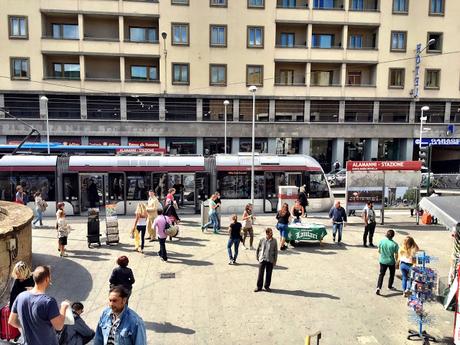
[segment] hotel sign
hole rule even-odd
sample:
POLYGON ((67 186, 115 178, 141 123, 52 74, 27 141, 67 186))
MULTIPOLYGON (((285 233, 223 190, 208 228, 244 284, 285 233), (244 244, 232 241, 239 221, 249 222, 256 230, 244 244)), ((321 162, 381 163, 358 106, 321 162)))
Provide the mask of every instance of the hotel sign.
POLYGON ((418 99, 419 95, 419 87, 420 73, 421 55, 422 45, 420 42, 416 47, 415 66, 414 86, 413 93, 413 97, 418 99))

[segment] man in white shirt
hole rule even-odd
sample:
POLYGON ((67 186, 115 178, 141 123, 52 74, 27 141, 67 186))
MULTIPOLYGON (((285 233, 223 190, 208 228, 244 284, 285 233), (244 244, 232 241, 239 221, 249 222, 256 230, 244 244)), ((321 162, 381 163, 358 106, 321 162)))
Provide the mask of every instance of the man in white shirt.
POLYGON ((373 208, 373 204, 370 200, 366 206, 363 210, 363 215, 362 215, 364 222, 365 225, 363 237, 363 246, 368 248, 367 243, 367 239, 369 239, 369 246, 371 247, 375 247, 373 243, 373 236, 375 231, 376 225, 376 220, 375 211, 373 208))

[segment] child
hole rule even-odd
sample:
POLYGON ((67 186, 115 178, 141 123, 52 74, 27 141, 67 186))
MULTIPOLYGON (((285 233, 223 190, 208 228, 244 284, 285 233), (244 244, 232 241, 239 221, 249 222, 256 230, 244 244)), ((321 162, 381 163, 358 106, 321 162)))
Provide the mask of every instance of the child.
POLYGON ((238 219, 236 214, 234 214, 231 219, 232 219, 232 223, 230 225, 228 230, 229 232, 230 237, 228 241, 227 247, 229 258, 229 265, 236 264, 236 260, 238 255, 238 249, 240 241, 241 235, 242 224, 238 222, 238 219), (232 252, 232 245, 234 245, 234 250, 235 252, 233 256, 232 252))

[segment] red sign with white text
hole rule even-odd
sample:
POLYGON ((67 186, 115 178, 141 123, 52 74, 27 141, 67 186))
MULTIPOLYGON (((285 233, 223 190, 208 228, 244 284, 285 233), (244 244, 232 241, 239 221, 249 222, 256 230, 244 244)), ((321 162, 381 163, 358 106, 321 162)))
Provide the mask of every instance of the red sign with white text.
POLYGON ((422 166, 421 161, 348 161, 346 165, 347 171, 372 171, 399 170, 403 170, 420 171, 422 166))

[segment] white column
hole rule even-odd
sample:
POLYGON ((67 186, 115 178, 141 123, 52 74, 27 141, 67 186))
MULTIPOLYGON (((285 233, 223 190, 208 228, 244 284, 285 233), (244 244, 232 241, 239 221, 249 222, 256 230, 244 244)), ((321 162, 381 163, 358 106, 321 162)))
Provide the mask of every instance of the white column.
POLYGON ((196 99, 196 112, 197 116, 196 121, 200 122, 203 121, 203 99, 196 99))
POLYGON ((121 139, 120 142, 121 145, 123 146, 127 146, 128 144, 128 137, 124 136, 123 136, 119 139, 121 139))
POLYGON ((339 107, 338 122, 342 123, 345 122, 345 102, 346 101, 343 100, 339 101, 339 107))
POLYGON ((344 160, 344 139, 342 138, 338 138, 334 140, 333 139, 332 148, 332 163, 336 161, 340 161, 341 166, 343 166, 344 160))
MULTIPOLYGON (((4 98, 4 94, 0 94, 0 108, 4 108, 5 107, 4 98)), ((0 118, 5 118, 5 114, 1 109, 0 112, 0 118)))
POLYGON ((346 73, 346 64, 344 63, 342 63, 341 68, 341 80, 340 82, 342 87, 345 87, 347 79, 346 76, 347 76, 346 73))
POLYGON ((451 106, 452 105, 451 102, 446 102, 445 109, 444 119, 444 123, 450 123, 451 106))
POLYGON ((80 105, 81 119, 87 119, 87 100, 86 95, 80 95, 80 105))
POLYGON ((311 106, 311 101, 309 100, 305 100, 304 107, 304 122, 310 122, 310 116, 311 110, 310 112, 311 106))
POLYGON ((125 80, 125 57, 120 57, 120 80, 122 84, 125 80))
POLYGON ((364 159, 369 161, 373 159, 373 158, 377 159, 378 155, 378 139, 372 138, 370 139, 366 139, 364 147, 364 159))
MULTIPOLYGON (((234 99, 233 102, 233 122, 238 122, 239 120, 239 99, 234 99)), ((239 143, 238 145, 238 151, 239 149, 239 143)), ((232 151, 233 153, 233 149, 232 147, 232 151)), ((232 146, 233 148, 233 143, 232 146)))
POLYGON ((310 155, 311 151, 311 147, 310 146, 311 142, 310 138, 302 138, 301 141, 300 154, 310 155))
POLYGON ((196 140, 196 154, 201 155, 203 155, 204 151, 204 147, 203 138, 201 137, 197 137, 196 140))
POLYGON ((268 154, 277 154, 277 138, 268 138, 268 154))
POLYGON ((380 105, 379 101, 374 101, 373 112, 373 121, 371 122, 375 123, 379 122, 379 119, 380 105))
POLYGON ((276 110, 275 105, 275 101, 274 99, 270 99, 269 102, 269 122, 275 122, 275 116, 276 118, 275 112, 276 110))
POLYGON ((418 104, 419 103, 413 101, 410 103, 409 118, 409 123, 415 123, 415 119, 416 107, 418 104))
POLYGON ((89 137, 87 136, 82 136, 81 139, 81 144, 84 145, 89 145, 89 137))
POLYGON ((124 31, 124 18, 123 16, 119 16, 119 36, 120 42, 124 42, 125 38, 124 31))
POLYGON ((122 121, 126 121, 127 119, 127 101, 126 96, 121 96, 120 99, 120 118, 122 121))
POLYGON ((239 152, 239 148, 240 144, 239 140, 241 139, 233 137, 232 139, 231 152, 233 154, 238 154, 239 152))
POLYGON ((348 25, 344 25, 342 32, 342 47, 345 49, 347 49, 348 45, 348 25))
POLYGON ((165 105, 165 98, 159 98, 159 121, 165 121, 166 110, 165 105))

